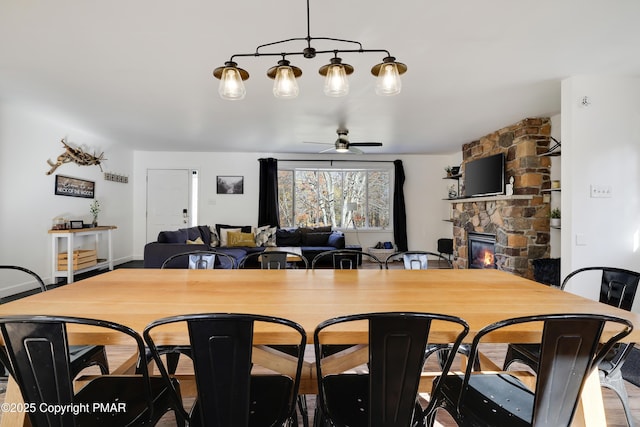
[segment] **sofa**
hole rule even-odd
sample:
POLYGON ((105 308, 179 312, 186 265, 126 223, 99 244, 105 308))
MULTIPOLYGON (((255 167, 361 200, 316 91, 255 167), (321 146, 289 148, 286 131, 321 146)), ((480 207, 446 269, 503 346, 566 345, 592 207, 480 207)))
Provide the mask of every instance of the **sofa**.
MULTIPOLYGON (((330 250, 347 248, 361 250, 361 246, 353 245, 345 245, 345 235, 340 231, 333 230, 329 227, 305 228, 307 227, 281 229, 265 226, 256 228, 249 226, 236 226, 224 224, 216 224, 213 228, 205 225, 170 231, 160 231, 156 242, 146 243, 144 250, 143 268, 160 268, 165 260, 175 254, 193 251, 213 249, 231 256, 237 265, 249 254, 264 251, 266 247, 300 247, 302 254, 310 263, 317 254, 330 250)), ((217 257, 216 262, 216 268, 232 268, 231 264, 225 257, 217 257)), ((187 261, 183 260, 185 265, 175 264, 173 268, 186 268, 187 261)), ((253 257, 254 264, 246 267, 257 267, 257 257, 253 257)))

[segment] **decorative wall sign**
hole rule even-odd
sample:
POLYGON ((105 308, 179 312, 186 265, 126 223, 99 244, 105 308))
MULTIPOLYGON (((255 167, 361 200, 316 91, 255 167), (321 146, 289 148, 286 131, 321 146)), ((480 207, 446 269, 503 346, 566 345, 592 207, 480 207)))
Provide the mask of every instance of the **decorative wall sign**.
POLYGON ((61 175, 55 175, 55 194, 60 195, 87 198, 94 198, 95 194, 95 182, 61 175))
POLYGON ((217 194, 243 194, 243 186, 244 176, 217 176, 217 194))
POLYGON ((47 162, 51 168, 46 174, 49 175, 53 174, 58 167, 65 163, 72 162, 72 161, 79 165, 98 165, 102 171, 101 161, 105 160, 103 152, 98 156, 87 153, 80 148, 76 148, 72 147, 66 143, 65 139, 62 139, 61 141, 66 150, 62 154, 57 157, 57 161, 55 163, 48 159, 47 162))

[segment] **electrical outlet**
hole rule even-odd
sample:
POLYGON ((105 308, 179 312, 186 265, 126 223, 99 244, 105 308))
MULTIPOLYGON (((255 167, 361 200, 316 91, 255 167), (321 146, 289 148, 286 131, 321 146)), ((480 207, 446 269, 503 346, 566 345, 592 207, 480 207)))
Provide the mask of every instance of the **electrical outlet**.
POLYGON ((591 188, 590 195, 591 198, 608 198, 612 197, 612 187, 609 185, 593 185, 593 184, 589 187, 591 188))

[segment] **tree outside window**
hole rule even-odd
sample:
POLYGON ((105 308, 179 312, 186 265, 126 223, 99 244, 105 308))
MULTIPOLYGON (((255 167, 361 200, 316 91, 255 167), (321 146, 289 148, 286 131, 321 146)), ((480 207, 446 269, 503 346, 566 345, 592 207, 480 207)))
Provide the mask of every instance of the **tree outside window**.
POLYGON ((288 170, 280 169, 278 173, 278 183, 280 218, 280 227, 308 227, 329 226, 336 228, 382 229, 390 227, 390 170, 365 170, 307 169, 296 169, 288 170))

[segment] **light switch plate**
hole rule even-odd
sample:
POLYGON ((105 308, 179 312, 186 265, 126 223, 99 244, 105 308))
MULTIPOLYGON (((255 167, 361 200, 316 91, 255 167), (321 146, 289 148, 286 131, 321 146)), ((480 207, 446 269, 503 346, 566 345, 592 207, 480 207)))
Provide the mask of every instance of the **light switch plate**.
POLYGON ((591 198, 608 198, 612 197, 612 187, 609 185, 597 185, 593 184, 589 187, 591 188, 590 195, 591 198))

